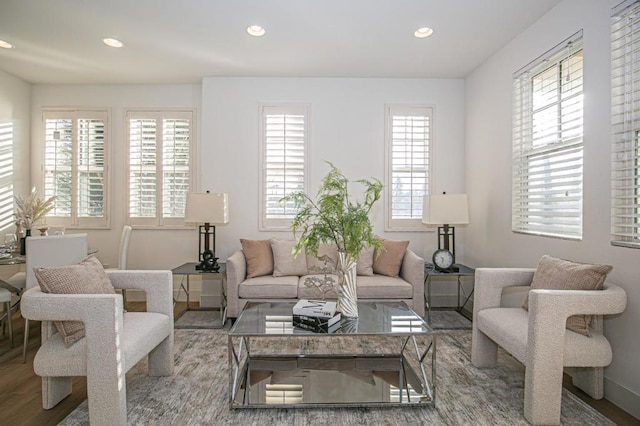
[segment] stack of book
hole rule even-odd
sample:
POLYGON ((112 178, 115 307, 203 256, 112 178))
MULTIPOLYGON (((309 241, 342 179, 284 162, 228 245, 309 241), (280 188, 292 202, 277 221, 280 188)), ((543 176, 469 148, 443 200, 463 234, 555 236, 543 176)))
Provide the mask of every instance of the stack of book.
POLYGON ((293 308, 293 326, 299 328, 318 333, 329 333, 334 332, 340 328, 340 321, 341 317, 340 312, 337 312, 337 302, 333 301, 312 300, 300 299, 293 308))

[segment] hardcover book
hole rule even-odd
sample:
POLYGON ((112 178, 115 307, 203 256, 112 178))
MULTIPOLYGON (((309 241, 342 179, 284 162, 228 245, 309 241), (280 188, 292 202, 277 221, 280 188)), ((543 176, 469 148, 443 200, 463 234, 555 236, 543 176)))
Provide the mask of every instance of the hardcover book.
POLYGON ((337 302, 333 301, 316 300, 300 299, 293 308, 293 315, 301 315, 309 317, 332 318, 336 315, 337 309, 337 302))
POLYGON ((339 312, 333 317, 328 319, 324 318, 303 316, 301 315, 293 315, 293 326, 318 333, 330 333, 340 329, 340 322, 341 316, 339 312))

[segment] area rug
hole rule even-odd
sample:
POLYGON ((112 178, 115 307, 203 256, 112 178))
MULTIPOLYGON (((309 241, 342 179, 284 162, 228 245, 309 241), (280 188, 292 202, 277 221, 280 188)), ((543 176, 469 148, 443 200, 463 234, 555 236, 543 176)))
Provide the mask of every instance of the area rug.
POLYGON ((222 328, 221 314, 219 310, 190 310, 182 313, 176 320, 174 326, 175 329, 207 329, 222 328))
POLYGON ((435 330, 469 330, 472 328, 472 324, 470 320, 455 310, 432 310, 430 316, 430 325, 435 330))
MULTIPOLYGON (((417 425, 422 424, 447 425, 528 425, 523 416, 524 375, 522 366, 505 352, 500 351, 498 368, 478 369, 470 365, 471 332, 466 330, 445 331, 438 334, 437 357, 437 398, 435 407, 418 407, 375 409, 368 408, 322 409, 283 409, 229 410, 227 398, 228 381, 227 370, 227 335, 225 330, 191 329, 177 329, 175 333, 175 374, 170 377, 147 377, 146 362, 142 361, 127 374, 128 422, 133 425, 298 425, 417 425)), ((613 423, 564 389, 562 399, 562 425, 613 425, 613 423)), ((64 425, 89 425, 86 400, 60 424, 64 425)))

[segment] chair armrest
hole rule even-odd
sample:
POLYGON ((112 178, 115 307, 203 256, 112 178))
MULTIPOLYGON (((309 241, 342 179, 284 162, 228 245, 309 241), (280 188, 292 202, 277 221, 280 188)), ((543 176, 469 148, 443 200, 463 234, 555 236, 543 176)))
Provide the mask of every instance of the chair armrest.
POLYGON ((424 259, 418 256, 416 253, 409 249, 407 249, 404 256, 400 270, 399 276, 412 285, 413 289, 413 308, 415 312, 422 316, 425 314, 424 309, 424 259))
POLYGON ((228 315, 233 318, 237 317, 240 311, 240 304, 238 292, 238 287, 246 278, 247 268, 246 259, 242 251, 238 250, 228 257, 226 263, 227 291, 227 301, 228 315))
POLYGON ((532 282, 535 269, 531 268, 477 268, 475 272, 474 291, 474 311, 473 316, 475 322, 477 313, 483 309, 499 307, 501 302, 502 292, 504 288, 518 286, 529 286, 532 282))
POLYGON ((167 315, 173 318, 173 277, 171 271, 165 270, 105 270, 113 286, 120 289, 136 289, 143 290, 146 295, 146 311, 160 313, 167 315))
POLYGON ((117 294, 57 294, 45 293, 38 287, 33 287, 24 293, 21 300, 21 314, 27 319, 41 321, 81 321, 87 324, 94 322, 104 322, 105 318, 100 317, 107 313, 107 318, 112 317, 117 313, 122 317, 122 297, 117 294))

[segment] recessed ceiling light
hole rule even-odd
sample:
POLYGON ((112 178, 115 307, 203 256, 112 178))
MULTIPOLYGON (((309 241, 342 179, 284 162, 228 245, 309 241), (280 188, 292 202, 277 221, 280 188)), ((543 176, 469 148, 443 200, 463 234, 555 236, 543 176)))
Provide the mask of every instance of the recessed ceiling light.
POLYGON ((247 33, 251 35, 256 37, 260 37, 264 35, 265 35, 266 31, 262 26, 256 25, 252 25, 248 27, 247 28, 247 33))
POLYGON ((0 48, 10 49, 14 47, 12 44, 3 40, 0 40, 0 48))
POLYGON ((418 38, 424 38, 428 37, 433 34, 433 29, 427 27, 424 27, 420 28, 414 32, 414 36, 418 38))
POLYGON ((103 38, 102 40, 104 44, 110 47, 116 48, 120 48, 124 45, 121 41, 114 38, 103 38))

